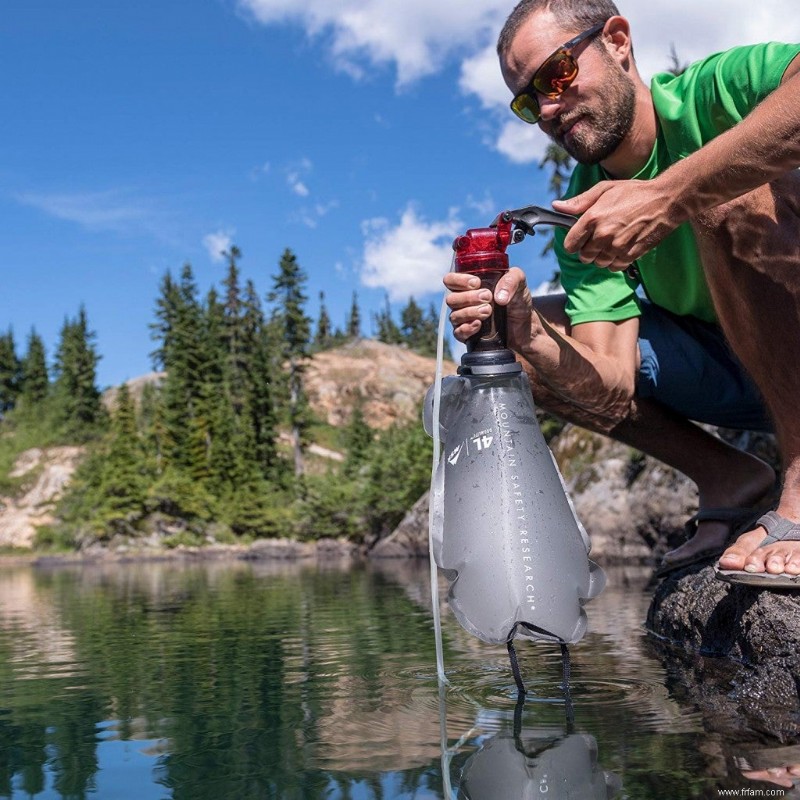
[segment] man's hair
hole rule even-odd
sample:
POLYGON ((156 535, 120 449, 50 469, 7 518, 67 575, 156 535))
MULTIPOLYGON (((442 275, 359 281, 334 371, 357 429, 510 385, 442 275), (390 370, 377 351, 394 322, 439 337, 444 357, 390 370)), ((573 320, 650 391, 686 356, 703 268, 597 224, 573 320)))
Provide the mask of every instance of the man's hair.
POLYGON ((556 20, 566 29, 573 28, 577 31, 587 29, 614 16, 619 15, 619 10, 611 0, 521 0, 508 17, 498 38, 497 51, 500 57, 505 57, 518 31, 532 14, 543 11, 550 11, 556 20))

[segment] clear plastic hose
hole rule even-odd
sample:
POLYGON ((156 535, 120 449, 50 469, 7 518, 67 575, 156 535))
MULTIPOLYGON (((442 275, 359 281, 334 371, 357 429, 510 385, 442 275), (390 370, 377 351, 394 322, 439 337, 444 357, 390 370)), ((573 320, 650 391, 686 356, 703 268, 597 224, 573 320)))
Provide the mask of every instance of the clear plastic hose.
POLYGON ((440 419, 442 378, 444 350, 444 339, 447 317, 446 293, 441 304, 437 339, 436 368, 434 382, 432 426, 433 450, 431 484, 429 498, 429 551, 432 611, 434 624, 438 681, 443 685, 449 685, 444 669, 444 664, 438 584, 438 571, 434 555, 433 541, 435 520, 432 512, 436 488, 436 475, 441 455, 440 419))

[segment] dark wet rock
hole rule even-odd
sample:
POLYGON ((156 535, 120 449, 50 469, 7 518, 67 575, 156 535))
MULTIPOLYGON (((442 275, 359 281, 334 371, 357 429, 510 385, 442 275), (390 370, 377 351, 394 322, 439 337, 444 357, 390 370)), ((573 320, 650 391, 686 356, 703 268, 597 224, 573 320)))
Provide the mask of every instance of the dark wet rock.
POLYGON ((428 538, 429 493, 426 492, 412 507, 392 534, 388 537, 378 541, 368 554, 372 558, 423 558, 429 555, 428 538))
POLYGON ((661 656, 704 713, 740 720, 744 726, 778 737, 782 742, 800 736, 800 594, 729 585, 715 579, 712 566, 688 571, 665 580, 656 590, 648 615, 647 627, 658 639, 661 656))

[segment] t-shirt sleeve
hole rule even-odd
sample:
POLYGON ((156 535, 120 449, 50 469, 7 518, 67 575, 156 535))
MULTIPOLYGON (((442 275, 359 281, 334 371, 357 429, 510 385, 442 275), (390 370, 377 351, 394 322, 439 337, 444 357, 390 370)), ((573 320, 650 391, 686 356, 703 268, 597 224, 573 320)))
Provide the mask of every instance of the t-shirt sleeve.
POLYGON ((584 322, 605 321, 619 322, 640 315, 635 283, 622 272, 615 272, 589 264, 584 264, 573 254, 567 252, 562 245, 567 232, 561 228, 555 230, 555 249, 561 272, 561 283, 567 297, 566 312, 573 326, 584 322))
POLYGON ((787 67, 800 52, 800 45, 772 42, 764 44, 736 47, 693 64, 677 78, 666 74, 655 76, 652 87, 654 98, 660 106, 662 124, 668 127, 676 122, 671 140, 674 157, 680 158, 694 151, 697 135, 706 141, 738 124, 745 117, 779 85, 787 67))

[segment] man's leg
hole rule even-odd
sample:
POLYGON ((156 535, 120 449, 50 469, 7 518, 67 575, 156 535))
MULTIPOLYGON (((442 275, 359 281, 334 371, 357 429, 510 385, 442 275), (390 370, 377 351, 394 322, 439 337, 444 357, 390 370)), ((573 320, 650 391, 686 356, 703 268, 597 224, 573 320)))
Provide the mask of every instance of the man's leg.
MULTIPOLYGON (((693 223, 707 279, 722 327, 732 347, 759 387, 773 419, 784 463, 784 483, 777 511, 783 517, 800 522, 800 370, 800 191, 800 175, 796 172, 704 214, 693 223)), ((757 572, 800 574, 800 542, 779 542, 763 548, 758 547, 766 532, 759 527, 743 535, 720 559, 721 568, 757 572)))
MULTIPOLYGON (((648 399, 635 398, 630 416, 615 427, 608 435, 669 465, 685 475, 697 485, 700 509, 720 507, 749 507, 762 498, 774 484, 775 476, 771 467, 759 459, 727 444, 698 426, 680 417, 659 403, 648 399)), ((697 533, 690 541, 670 553, 666 561, 688 558, 700 551, 723 546, 729 536, 730 524, 709 519, 699 524, 697 533)), ((532 371, 528 369, 535 400, 541 407, 583 427, 593 428, 577 407, 571 407, 548 392, 532 371)), ((569 333, 569 321, 565 313, 563 296, 555 295, 542 298, 534 298, 535 307, 553 326, 565 333, 569 333)))

